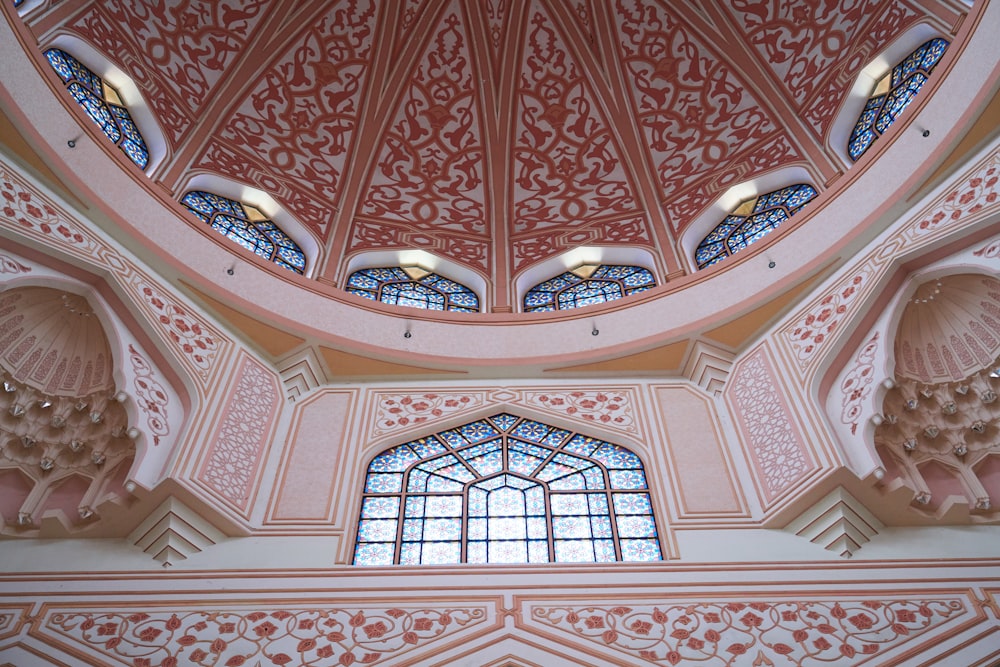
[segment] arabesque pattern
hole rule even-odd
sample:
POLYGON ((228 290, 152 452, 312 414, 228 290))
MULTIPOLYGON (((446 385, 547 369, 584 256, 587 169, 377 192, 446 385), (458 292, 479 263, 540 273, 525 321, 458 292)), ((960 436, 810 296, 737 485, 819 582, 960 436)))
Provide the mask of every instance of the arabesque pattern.
POLYGON ((657 665, 739 666, 744 665, 857 665, 940 627, 969 611, 966 599, 945 597, 937 599, 891 600, 860 599, 835 601, 811 600, 742 602, 738 601, 695 601, 612 605, 532 606, 531 619, 579 640, 584 640, 657 665))
POLYGON ((326 606, 296 608, 178 609, 174 611, 61 611, 49 614, 44 621, 43 632, 62 642, 86 647, 118 665, 130 667, 198 667, 269 665, 293 665, 299 667, 320 667, 328 665, 389 664, 417 648, 424 648, 443 638, 483 623, 487 618, 486 608, 482 606, 426 608, 402 605, 388 608, 326 606))

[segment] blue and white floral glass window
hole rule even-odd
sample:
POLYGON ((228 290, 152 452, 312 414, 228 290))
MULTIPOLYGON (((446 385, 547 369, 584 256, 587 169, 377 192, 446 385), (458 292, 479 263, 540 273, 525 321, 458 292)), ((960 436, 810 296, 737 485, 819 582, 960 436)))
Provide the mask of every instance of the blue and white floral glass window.
POLYGON ((50 64, 64 83, 72 96, 88 115, 101 129, 108 139, 122 150, 129 159, 141 169, 145 169, 149 162, 149 153, 146 143, 116 90, 71 55, 60 49, 52 48, 44 53, 50 64))
POLYGON ((643 267, 628 265, 605 265, 583 265, 542 282, 529 289, 524 298, 524 312, 540 312, 573 309, 615 300, 656 287, 656 280, 652 273, 643 267))
POLYGON ((354 557, 356 565, 648 561, 663 559, 643 464, 636 455, 624 447, 528 419, 501 413, 388 449, 371 460, 366 476, 354 557))
POLYGON ((700 243, 694 253, 698 269, 717 263, 747 247, 770 233, 785 221, 791 217, 817 196, 817 191, 809 184, 796 184, 764 194, 743 203, 710 232, 700 243))
POLYGON ((186 193, 180 201, 186 208, 218 232, 255 254, 301 275, 306 270, 306 258, 300 247, 279 227, 256 208, 213 193, 197 190, 186 193))
POLYGON ((473 291, 464 285, 417 266, 401 267, 386 267, 361 269, 351 274, 345 287, 347 292, 383 303, 432 310, 459 312, 480 312, 479 299, 473 291))
POLYGON ((857 160, 891 126, 914 99, 943 55, 948 45, 947 40, 936 38, 925 43, 910 54, 877 83, 852 131, 848 144, 848 153, 852 160, 857 160))

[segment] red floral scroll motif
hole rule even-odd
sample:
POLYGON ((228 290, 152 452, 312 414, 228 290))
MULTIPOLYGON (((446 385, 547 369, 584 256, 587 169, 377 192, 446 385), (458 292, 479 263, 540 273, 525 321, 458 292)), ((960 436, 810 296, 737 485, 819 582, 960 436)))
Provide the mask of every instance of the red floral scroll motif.
POLYGON ((886 3, 870 0, 859 2, 836 0, 821 7, 805 3, 782 3, 771 0, 749 0, 725 5, 733 14, 734 22, 787 89, 789 97, 820 136, 824 135, 836 111, 859 73, 877 54, 919 19, 919 15, 904 3, 886 3))
POLYGON ((523 391, 523 403, 546 412, 570 417, 628 433, 638 433, 638 426, 634 411, 635 395, 630 391, 603 390, 605 391, 549 391, 541 392, 523 391))
POLYGON ((631 85, 637 118, 644 131, 665 199, 680 202, 699 175, 726 170, 739 155, 751 152, 764 142, 773 139, 779 128, 734 70, 715 55, 690 32, 679 17, 671 13, 670 3, 651 3, 634 0, 615 0, 615 10, 625 76, 631 85))
POLYGON ((21 232, 32 232, 46 243, 51 244, 79 255, 92 258, 98 254, 99 242, 60 212, 10 171, 0 168, 0 223, 21 232))
POLYGON ((369 0, 332 2, 328 13, 306 26, 292 47, 264 72, 259 83, 222 127, 219 135, 228 142, 233 150, 257 157, 269 165, 271 171, 283 173, 291 179, 313 184, 313 200, 337 202, 338 186, 357 123, 360 98, 368 71, 376 12, 374 4, 369 0))
POLYGON ((485 188, 483 179, 485 154, 476 92, 478 87, 473 71, 466 28, 457 4, 453 3, 433 34, 402 95, 393 121, 384 138, 362 210, 365 216, 401 222, 421 230, 447 231, 483 236, 487 233, 485 188))
POLYGON ((0 273, 9 273, 14 274, 31 272, 31 267, 22 264, 8 255, 0 255, 0 273))
POLYGON ((167 409, 169 399, 166 391, 156 378, 152 367, 146 359, 137 351, 133 345, 129 344, 130 360, 135 378, 133 383, 136 402, 146 416, 146 424, 152 436, 154 446, 159 444, 161 436, 166 436, 170 432, 167 409))
POLYGON ((514 269, 518 270, 564 250, 582 245, 622 245, 652 247, 646 218, 640 216, 622 220, 598 220, 589 224, 582 224, 570 230, 556 229, 524 236, 513 242, 514 269))
POLYGON ((443 392, 427 393, 423 392, 385 393, 376 394, 375 403, 375 425, 372 430, 372 437, 378 437, 405 430, 424 423, 432 423, 444 417, 463 412, 483 406, 487 400, 483 391, 465 391, 463 392, 443 392))
POLYGON ((242 510, 247 510, 256 474, 261 464, 279 406, 280 389, 275 378, 262 364, 246 357, 222 415, 222 420, 210 441, 208 458, 198 477, 202 482, 242 510))
POLYGON ((935 599, 931 600, 849 601, 730 602, 650 605, 532 607, 532 621, 558 629, 575 638, 586 640, 660 665, 724 665, 736 667, 752 664, 794 665, 799 666, 822 664, 839 665, 859 664, 942 626, 969 611, 966 601, 959 599, 935 599))
POLYGON ((877 331, 856 355, 850 368, 841 384, 842 404, 841 422, 850 426, 852 435, 856 433, 859 418, 862 413, 865 401, 871 394, 875 377, 874 368, 874 361, 878 348, 879 335, 877 331))
POLYGON ((190 610, 138 612, 102 612, 74 611, 53 613, 45 619, 44 632, 84 645, 120 665, 131 667, 234 667, 279 666, 312 667, 389 664, 407 652, 486 621, 485 608, 451 608, 429 609, 399 607, 395 608, 328 608, 254 611, 190 610))
POLYGON ((520 67, 514 133, 512 177, 514 213, 512 231, 516 236, 545 229, 574 227, 602 217, 620 216, 639 209, 612 132, 579 64, 575 61, 553 21, 536 4, 528 17, 526 41, 520 67))

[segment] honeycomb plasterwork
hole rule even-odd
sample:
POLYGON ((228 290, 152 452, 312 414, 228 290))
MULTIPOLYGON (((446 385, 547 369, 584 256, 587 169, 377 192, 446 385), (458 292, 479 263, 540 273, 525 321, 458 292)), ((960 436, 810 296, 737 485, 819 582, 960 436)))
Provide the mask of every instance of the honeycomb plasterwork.
POLYGON ((779 333, 779 337, 789 346, 796 360, 798 370, 803 373, 817 363, 820 351, 825 350, 842 323, 855 315, 878 281, 901 255, 934 242, 942 236, 972 224, 984 215, 997 209, 1000 195, 1000 152, 994 151, 969 172, 960 185, 941 196, 925 210, 876 245, 872 250, 818 297, 805 306, 779 333))
POLYGON ((159 283, 151 279, 137 266, 114 248, 83 227, 18 175, 16 170, 0 160, 0 197, 3 201, 0 218, 0 226, 81 259, 94 266, 109 270, 116 281, 136 297, 135 302, 143 307, 149 320, 160 332, 166 341, 203 384, 207 383, 220 353, 229 341, 217 330, 175 298, 159 283))

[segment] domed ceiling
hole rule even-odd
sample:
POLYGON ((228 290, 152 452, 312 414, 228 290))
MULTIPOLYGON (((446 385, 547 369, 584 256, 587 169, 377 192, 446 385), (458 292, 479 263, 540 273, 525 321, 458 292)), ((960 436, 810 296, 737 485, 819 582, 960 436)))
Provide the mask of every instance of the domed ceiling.
POLYGON ((309 230, 320 250, 315 278, 342 285, 350 258, 365 251, 420 248, 447 258, 480 275, 488 286, 486 302, 494 312, 516 309, 512 281, 526 268, 578 246, 634 247, 650 252, 661 279, 688 271, 677 242, 684 229, 732 185, 787 167, 801 167, 821 191, 846 170, 842 147, 830 145, 831 126, 861 69, 903 33, 920 23, 947 37, 960 16, 950 2, 905 3, 876 1, 811 3, 752 0, 728 3, 639 0, 357 0, 177 2, 90 1, 54 4, 25 17, 42 48, 70 37, 83 40, 127 73, 138 86, 165 136, 165 155, 148 176, 177 199, 195 174, 212 174, 265 191, 309 230))

